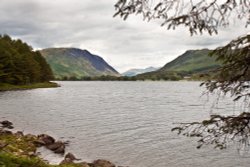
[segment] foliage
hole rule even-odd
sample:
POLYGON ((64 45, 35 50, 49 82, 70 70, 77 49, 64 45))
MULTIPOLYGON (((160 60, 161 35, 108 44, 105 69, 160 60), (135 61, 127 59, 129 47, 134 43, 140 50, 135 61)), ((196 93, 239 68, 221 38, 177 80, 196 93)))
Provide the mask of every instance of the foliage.
POLYGON ((41 83, 37 83, 25 85, 16 85, 4 83, 0 83, 0 91, 3 91, 18 90, 32 89, 39 88, 49 88, 58 87, 60 86, 56 83, 52 82, 45 82, 41 83))
POLYGON ((82 165, 78 164, 74 164, 56 165, 50 165, 41 159, 36 155, 32 154, 36 151, 36 147, 34 144, 35 139, 36 141, 36 137, 32 135, 28 135, 20 136, 15 134, 9 133, 6 134, 1 131, 0 136, 0 166, 3 167, 55 167, 79 167, 82 165), (31 155, 29 154, 32 153, 31 155))
MULTIPOLYGON (((229 94, 236 101, 243 100, 243 102, 247 108, 247 112, 239 111, 242 114, 229 116, 212 115, 210 119, 200 122, 194 122, 185 124, 181 124, 177 127, 173 128, 172 130, 190 137, 200 137, 198 149, 205 144, 215 144, 215 147, 226 148, 226 145, 229 140, 237 141, 244 146, 249 146, 249 137, 250 133, 249 129, 250 125, 249 109, 250 85, 250 35, 246 35, 232 41, 226 46, 218 48, 210 54, 218 59, 222 64, 222 66, 214 71, 215 76, 213 80, 209 80, 203 83, 207 90, 207 93, 217 93, 226 95, 229 94)), ((217 34, 219 26, 227 26, 236 19, 244 20, 246 28, 250 23, 250 0, 226 0, 222 1, 216 0, 189 0, 191 1, 180 0, 118 0, 115 6, 117 11, 114 16, 119 16, 126 20, 130 14, 142 14, 144 19, 151 20, 160 19, 162 22, 162 26, 174 29, 179 26, 184 26, 188 28, 191 34, 191 35, 206 32, 211 35, 217 34)))
POLYGON ((39 158, 37 157, 23 157, 19 156, 9 153, 3 152, 5 151, 0 151, 0 166, 3 167, 84 167, 83 165, 79 164, 73 164, 57 165, 51 165, 45 162, 39 158))
POLYGON ((34 52, 31 47, 24 43, 20 40, 12 40, 8 35, 0 36, 0 83, 5 83, 17 85, 22 85, 35 83, 42 82, 46 82, 54 78, 51 70, 49 66, 39 52, 34 52))
POLYGON ((183 0, 118 0, 115 6, 117 12, 116 12, 114 16, 119 16, 126 20, 130 14, 138 14, 142 15, 144 19, 148 21, 158 19, 162 21, 162 26, 166 26, 170 29, 174 29, 181 25, 188 27, 191 34, 195 34, 199 33, 208 32, 210 35, 216 33, 217 35, 218 26, 227 26, 234 19, 230 19, 234 16, 239 19, 244 19, 246 23, 246 26, 250 24, 250 1, 248 0, 189 0, 191 1, 183 0))
POLYGON ((217 48, 212 54, 212 56, 217 55, 217 60, 220 60, 223 64, 223 66, 217 70, 216 81, 208 81, 203 83, 202 85, 205 85, 208 91, 212 93, 217 90, 221 91, 225 94, 230 93, 234 100, 236 101, 243 97, 248 99, 250 96, 249 87, 250 89, 250 82, 249 84, 250 78, 250 35, 246 35, 239 38, 230 42, 230 43, 223 47, 217 48))
POLYGON ((162 80, 169 81, 175 81, 180 80, 184 77, 175 72, 165 73, 162 75, 150 75, 154 72, 151 72, 146 75, 141 74, 136 76, 128 77, 130 76, 113 76, 105 75, 93 77, 87 77, 77 78, 73 76, 71 77, 63 77, 62 79, 58 79, 56 80, 71 81, 142 81, 146 80, 155 81, 164 81, 162 80))
POLYGON ((238 115, 229 116, 211 115, 211 119, 200 122, 196 122, 184 124, 179 124, 181 125, 172 129, 172 130, 190 137, 198 137, 202 138, 198 141, 199 145, 198 148, 205 144, 214 144, 216 148, 225 149, 230 141, 234 141, 239 142, 241 148, 249 147, 250 135, 250 115, 249 110, 250 106, 249 102, 250 94, 250 35, 246 35, 232 41, 227 45, 225 47, 221 47, 215 50, 212 54, 212 57, 215 53, 223 64, 222 67, 216 70, 216 76, 217 80, 209 80, 201 84, 206 86, 207 93, 215 93, 213 92, 222 93, 225 95, 229 94, 233 99, 234 101, 238 101, 242 99, 248 109, 247 112, 243 112, 238 115))
POLYGON ((241 148, 245 148, 249 146, 250 129, 249 125, 250 121, 250 113, 248 112, 244 112, 237 116, 227 116, 215 115, 211 115, 211 117, 209 120, 205 120, 201 122, 183 123, 179 126, 172 129, 172 131, 176 131, 179 133, 177 134, 182 134, 189 137, 199 137, 198 144, 197 148, 201 148, 204 145, 211 144, 215 145, 215 148, 223 149, 227 148, 227 146, 230 142, 235 141, 239 142, 241 148))

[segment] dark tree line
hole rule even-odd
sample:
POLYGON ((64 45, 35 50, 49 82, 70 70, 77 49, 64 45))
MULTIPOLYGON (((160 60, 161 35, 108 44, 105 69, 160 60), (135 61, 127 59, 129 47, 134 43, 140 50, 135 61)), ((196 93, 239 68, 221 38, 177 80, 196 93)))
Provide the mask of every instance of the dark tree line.
POLYGON ((27 44, 21 41, 20 39, 16 40, 11 39, 8 35, 0 36, 0 83, 5 83, 19 85, 29 84, 33 83, 46 82, 53 79, 53 75, 52 71, 50 67, 45 60, 38 51, 33 51, 31 47, 27 44))

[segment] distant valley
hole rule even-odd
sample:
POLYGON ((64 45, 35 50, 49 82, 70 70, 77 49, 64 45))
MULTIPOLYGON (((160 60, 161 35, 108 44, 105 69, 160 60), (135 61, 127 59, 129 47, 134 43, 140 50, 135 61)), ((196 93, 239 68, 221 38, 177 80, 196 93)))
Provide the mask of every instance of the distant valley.
POLYGON ((194 50, 189 50, 182 54, 172 61, 166 64, 161 68, 150 67, 143 69, 132 69, 125 72, 121 75, 111 66, 100 57, 92 54, 88 51, 74 48, 50 48, 48 49, 41 50, 41 54, 44 56, 48 63, 50 65, 56 79, 63 80, 104 80, 102 81, 111 80, 127 81, 129 80, 133 81, 138 80, 171 80, 194 79, 201 80, 205 77, 210 77, 211 71, 219 67, 220 67, 220 63, 216 61, 216 58, 208 55, 213 51, 208 49, 194 50))
POLYGON ((141 69, 131 69, 123 73, 122 72, 122 76, 126 76, 130 77, 145 73, 155 71, 161 68, 151 67, 147 67, 149 68, 141 69))
POLYGON ((70 78, 75 79, 79 79, 85 77, 93 77, 109 75, 110 76, 120 76, 120 74, 102 58, 99 56, 91 54, 89 51, 75 48, 47 48, 49 49, 44 49, 40 51, 42 55, 46 60, 51 67, 52 70, 56 79, 66 79, 70 78))

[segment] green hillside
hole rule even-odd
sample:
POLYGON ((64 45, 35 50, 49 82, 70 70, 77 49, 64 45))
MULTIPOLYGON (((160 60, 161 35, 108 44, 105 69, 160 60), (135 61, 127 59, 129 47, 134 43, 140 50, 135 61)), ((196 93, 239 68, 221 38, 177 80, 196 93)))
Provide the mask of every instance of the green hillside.
POLYGON ((92 54, 86 50, 82 50, 74 48, 48 48, 50 49, 45 49, 40 51, 50 65, 55 76, 55 78, 60 79, 73 78, 92 77, 106 75, 115 76, 119 76, 119 73, 113 68, 109 65, 100 57, 92 54))
POLYGON ((218 68, 221 64, 215 60, 217 58, 213 57, 210 57, 209 54, 212 51, 207 49, 203 49, 201 50, 190 50, 181 55, 172 61, 168 63, 160 69, 156 71, 139 75, 136 77, 140 78, 157 80, 161 79, 170 80, 176 80, 183 79, 183 77, 199 75, 207 74, 208 73, 212 70, 218 68))
POLYGON ((178 57, 174 60, 168 63, 162 68, 159 70, 164 71, 178 71, 195 72, 206 72, 217 67, 219 67, 219 62, 216 61, 214 57, 210 57, 209 54, 210 52, 211 54, 211 50, 205 49, 201 49, 203 50, 190 50, 185 52, 185 53, 178 57))

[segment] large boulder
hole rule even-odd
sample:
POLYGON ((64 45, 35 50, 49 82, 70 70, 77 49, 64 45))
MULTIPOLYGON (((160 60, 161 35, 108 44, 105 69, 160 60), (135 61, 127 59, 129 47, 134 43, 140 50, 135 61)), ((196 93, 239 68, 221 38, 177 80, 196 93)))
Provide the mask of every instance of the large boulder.
POLYGON ((0 135, 12 135, 13 133, 12 132, 8 130, 0 129, 0 135))
POLYGON ((45 146, 50 145, 54 143, 55 143, 55 139, 52 137, 46 134, 40 134, 42 135, 38 135, 38 140, 39 142, 44 144, 45 146))
POLYGON ((74 161, 75 160, 81 160, 77 158, 71 153, 67 153, 65 156, 65 158, 68 158, 74 161))
POLYGON ((97 159, 99 160, 95 160, 91 165, 91 167, 115 167, 115 165, 109 161, 101 159, 97 159))
POLYGON ((5 121, 0 122, 1 123, 3 128, 13 129, 14 127, 13 128, 13 123, 7 120, 3 120, 5 121))
MULTIPOLYGON (((67 153, 64 158, 64 159, 60 164, 60 165, 69 164, 73 164, 74 162, 74 160, 79 160, 81 159, 77 159, 72 153, 67 153)), ((80 166, 82 166, 81 164, 80 166)))
POLYGON ((46 144, 46 148, 54 152, 54 153, 63 154, 65 153, 65 145, 62 141, 58 141, 51 144, 47 145, 46 144))
POLYGON ((73 164, 73 160, 72 160, 69 158, 64 158, 63 161, 60 162, 60 166, 61 165, 73 164))

